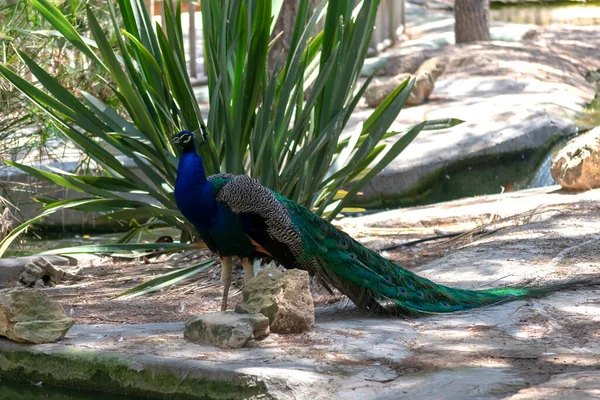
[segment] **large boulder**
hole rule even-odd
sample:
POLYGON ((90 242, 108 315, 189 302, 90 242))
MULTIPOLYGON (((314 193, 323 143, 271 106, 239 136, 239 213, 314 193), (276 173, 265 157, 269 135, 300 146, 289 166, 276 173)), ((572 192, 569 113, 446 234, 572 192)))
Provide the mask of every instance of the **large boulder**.
POLYGON ((390 78, 379 79, 372 82, 365 91, 364 96, 367 105, 374 108, 380 105, 385 99, 391 93, 404 81, 412 76, 410 73, 402 73, 390 78))
POLYGON ((386 58, 384 64, 376 73, 377 76, 392 76, 404 73, 412 74, 416 72, 423 62, 431 56, 426 53, 427 52, 420 51, 407 54, 393 55, 386 58))
POLYGON ((48 343, 55 342, 63 337, 74 323, 73 319, 69 318, 60 304, 50 298, 42 291, 35 289, 14 288, 0 291, 0 335, 4 336, 11 340, 28 343, 48 343))
POLYGON ((189 340, 197 343, 206 344, 213 344, 223 348, 240 348, 245 346, 252 340, 260 340, 269 335, 269 321, 263 314, 240 314, 230 311, 222 311, 218 312, 196 315, 187 320, 184 329, 184 337, 189 340))
POLYGON ((600 188, 600 126, 571 140, 554 158, 552 163, 551 172, 552 176, 564 189, 578 191, 600 188))
MULTIPOLYGON (((410 96, 405 105, 412 106, 420 105, 429 98, 435 86, 436 79, 443 73, 445 68, 443 59, 437 57, 433 57, 423 62, 416 72, 414 73, 415 83, 410 96)), ((405 80, 412 75, 409 73, 401 73, 393 77, 372 83, 367 89, 364 96, 367 103, 370 107, 378 107, 384 100, 390 94, 405 80)))
POLYGON ((314 304, 310 289, 308 272, 297 269, 293 269, 282 272, 276 269, 268 268, 263 270, 246 284, 243 290, 243 300, 236 308, 237 313, 261 313, 268 318, 271 331, 277 333, 302 333, 310 330, 314 324, 314 304))

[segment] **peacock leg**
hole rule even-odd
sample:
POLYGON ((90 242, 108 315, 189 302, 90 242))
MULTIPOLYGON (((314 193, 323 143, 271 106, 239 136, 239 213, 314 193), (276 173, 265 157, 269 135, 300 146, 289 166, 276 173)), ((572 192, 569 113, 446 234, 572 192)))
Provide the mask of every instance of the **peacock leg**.
POLYGON ((245 281, 246 282, 247 282, 252 278, 254 277, 254 266, 252 261, 248 258, 242 258, 241 261, 244 270, 245 276, 244 275, 245 281))
POLYGON ((232 271, 232 258, 227 256, 221 258, 221 267, 222 265, 221 280, 224 285, 223 297, 222 300, 221 311, 226 311, 227 308, 228 296, 231 283, 232 271))

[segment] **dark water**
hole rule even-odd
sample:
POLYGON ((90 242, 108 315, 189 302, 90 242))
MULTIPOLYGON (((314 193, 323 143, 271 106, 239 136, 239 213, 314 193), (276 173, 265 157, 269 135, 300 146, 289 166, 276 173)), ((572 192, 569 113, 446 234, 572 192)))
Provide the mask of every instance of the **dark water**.
POLYGON ((558 24, 566 24, 582 26, 591 26, 600 24, 600 2, 552 2, 548 3, 532 3, 502 4, 494 3, 491 7, 491 21, 501 21, 519 24, 531 24, 544 26, 558 24))
POLYGON ((0 379, 0 400, 38 400, 40 399, 49 400, 134 400, 143 399, 143 397, 131 396, 124 396, 97 392, 83 391, 73 389, 58 387, 47 386, 40 383, 17 382, 4 379, 0 379))

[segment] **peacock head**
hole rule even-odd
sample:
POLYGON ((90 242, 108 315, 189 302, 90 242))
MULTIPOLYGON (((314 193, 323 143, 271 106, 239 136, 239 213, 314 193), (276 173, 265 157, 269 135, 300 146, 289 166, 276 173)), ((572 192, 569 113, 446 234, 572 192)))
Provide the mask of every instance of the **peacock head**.
MULTIPOLYGON (((185 130, 180 132, 171 139, 171 143, 178 144, 182 147, 184 151, 190 151, 195 149, 195 134, 190 131, 185 130)), ((200 147, 205 143, 206 143, 208 135, 205 128, 203 124, 201 127, 202 135, 202 141, 199 146, 200 147)))

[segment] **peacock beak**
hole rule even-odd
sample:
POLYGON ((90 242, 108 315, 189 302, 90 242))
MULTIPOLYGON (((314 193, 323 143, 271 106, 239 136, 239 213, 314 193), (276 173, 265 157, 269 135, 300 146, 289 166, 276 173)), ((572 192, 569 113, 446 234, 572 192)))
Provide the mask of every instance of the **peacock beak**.
POLYGON ((170 141, 170 143, 175 144, 179 143, 181 139, 180 138, 179 136, 177 136, 173 137, 170 141))

